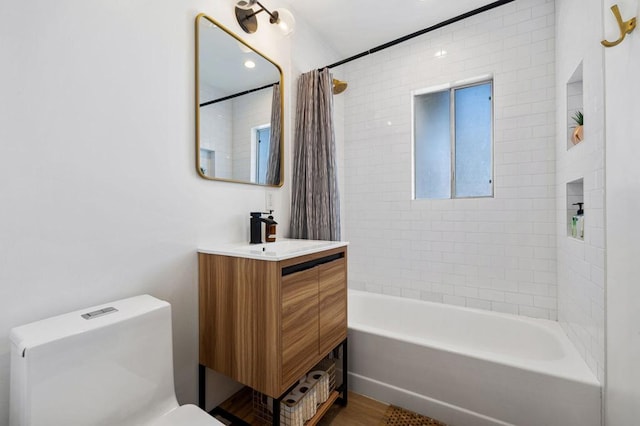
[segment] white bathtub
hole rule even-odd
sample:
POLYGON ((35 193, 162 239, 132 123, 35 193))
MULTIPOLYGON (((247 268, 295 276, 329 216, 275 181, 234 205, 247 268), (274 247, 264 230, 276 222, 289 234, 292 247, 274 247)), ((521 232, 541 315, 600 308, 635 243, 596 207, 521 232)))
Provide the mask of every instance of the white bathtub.
POLYGON ((498 313, 350 290, 349 298, 349 387, 359 393, 427 415, 456 426, 502 425, 506 424, 540 426, 601 425, 601 386, 565 335, 558 323, 498 313))

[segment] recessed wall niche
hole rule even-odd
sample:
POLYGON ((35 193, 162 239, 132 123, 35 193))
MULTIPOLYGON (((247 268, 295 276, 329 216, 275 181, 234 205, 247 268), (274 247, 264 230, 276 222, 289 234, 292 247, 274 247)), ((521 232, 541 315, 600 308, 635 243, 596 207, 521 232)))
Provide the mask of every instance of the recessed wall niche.
POLYGON ((570 78, 567 83, 567 150, 571 148, 583 140, 582 126, 576 122, 576 118, 584 113, 583 94, 583 65, 581 61, 580 63, 570 78))
POLYGON ((200 168, 202 173, 209 176, 215 176, 215 151, 211 149, 202 147, 200 149, 200 168))
POLYGON ((567 216, 567 235, 580 240, 584 240, 584 223, 585 219, 584 212, 584 185, 582 177, 581 179, 566 183, 567 216), (582 210, 582 218, 579 217, 580 210, 582 210))

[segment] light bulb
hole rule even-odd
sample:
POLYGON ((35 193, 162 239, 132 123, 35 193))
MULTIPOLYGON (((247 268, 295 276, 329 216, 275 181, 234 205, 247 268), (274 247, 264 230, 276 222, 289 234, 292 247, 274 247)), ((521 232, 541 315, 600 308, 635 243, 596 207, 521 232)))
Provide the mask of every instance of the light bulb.
POLYGON ((294 31, 295 27, 295 18, 289 10, 282 8, 275 10, 278 14, 278 20, 277 24, 279 29, 283 35, 289 35, 294 31))
POLYGON ((256 65, 254 61, 250 60, 246 60, 244 63, 244 66, 247 68, 251 69, 255 68, 256 65))

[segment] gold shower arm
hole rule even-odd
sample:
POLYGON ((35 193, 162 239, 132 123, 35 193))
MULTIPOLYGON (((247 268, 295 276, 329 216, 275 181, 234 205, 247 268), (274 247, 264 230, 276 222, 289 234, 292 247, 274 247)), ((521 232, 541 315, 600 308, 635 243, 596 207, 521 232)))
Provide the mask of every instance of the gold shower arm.
POLYGON ((611 7, 612 12, 616 18, 620 31, 620 37, 615 41, 611 42, 606 40, 602 40, 601 44, 606 47, 613 47, 619 44, 623 41, 627 34, 631 33, 635 29, 636 25, 636 16, 627 21, 623 21, 617 4, 611 7))

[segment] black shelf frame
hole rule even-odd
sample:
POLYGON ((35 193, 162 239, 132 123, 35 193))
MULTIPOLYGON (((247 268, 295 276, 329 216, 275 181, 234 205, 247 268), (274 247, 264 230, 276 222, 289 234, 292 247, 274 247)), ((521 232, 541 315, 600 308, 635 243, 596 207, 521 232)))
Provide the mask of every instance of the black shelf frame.
MULTIPOLYGON (((348 338, 345 338, 342 342, 329 352, 333 354, 334 359, 341 358, 342 364, 342 383, 335 389, 342 395, 336 400, 341 406, 346 407, 348 403, 348 338)), ((206 366, 199 363, 198 382, 198 390, 199 400, 198 404, 200 408, 206 411, 206 366)), ((211 416, 219 415, 227 419, 232 421, 234 425, 251 426, 241 419, 218 406, 208 412, 211 416)), ((296 385, 294 384, 275 400, 274 398, 273 411, 273 426, 280 426, 280 404, 282 400, 296 385)))

